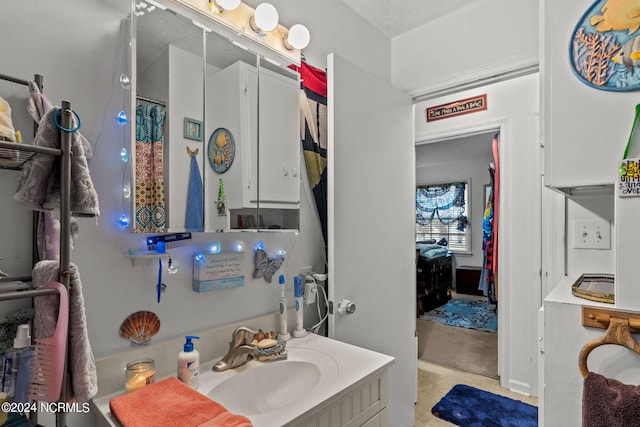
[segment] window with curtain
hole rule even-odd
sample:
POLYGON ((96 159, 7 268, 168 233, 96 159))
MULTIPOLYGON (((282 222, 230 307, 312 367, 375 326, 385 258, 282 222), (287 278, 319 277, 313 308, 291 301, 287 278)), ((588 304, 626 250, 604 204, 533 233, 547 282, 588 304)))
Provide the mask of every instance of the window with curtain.
POLYGON ((449 249, 455 252, 470 252, 470 239, 468 223, 468 204, 467 206, 469 183, 465 181, 420 185, 416 189, 416 241, 422 241, 432 239, 437 242, 444 238, 447 240, 449 249))

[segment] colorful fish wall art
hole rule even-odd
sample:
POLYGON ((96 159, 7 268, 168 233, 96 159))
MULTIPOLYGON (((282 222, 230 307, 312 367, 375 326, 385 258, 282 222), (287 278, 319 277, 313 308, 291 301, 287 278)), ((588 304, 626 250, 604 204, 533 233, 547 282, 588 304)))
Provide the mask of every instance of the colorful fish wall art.
POLYGON ((640 0, 597 0, 587 11, 579 21, 573 33, 570 45, 570 58, 575 75, 584 83, 594 88, 609 91, 631 91, 640 90, 640 21, 640 0))

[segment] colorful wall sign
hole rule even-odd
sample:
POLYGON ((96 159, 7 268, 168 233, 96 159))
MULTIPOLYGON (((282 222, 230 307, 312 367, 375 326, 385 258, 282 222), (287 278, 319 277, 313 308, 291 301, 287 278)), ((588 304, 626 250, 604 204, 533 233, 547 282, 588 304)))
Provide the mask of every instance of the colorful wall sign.
POLYGON ((476 112, 486 110, 487 108, 487 94, 481 95, 456 101, 449 103, 427 108, 426 111, 426 121, 429 122, 476 112))

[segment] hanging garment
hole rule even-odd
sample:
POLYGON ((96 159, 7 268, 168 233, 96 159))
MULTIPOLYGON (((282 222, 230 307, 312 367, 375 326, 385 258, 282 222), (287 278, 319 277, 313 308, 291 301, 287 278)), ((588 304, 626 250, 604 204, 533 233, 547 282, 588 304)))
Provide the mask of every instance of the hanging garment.
MULTIPOLYGON (((59 242, 60 236, 60 221, 55 212, 49 211, 45 211, 38 214, 37 235, 36 241, 40 260, 59 260, 60 254, 60 247, 59 242)), ((46 96, 41 91, 38 85, 35 81, 28 81, 28 86, 30 95, 26 109, 35 122, 39 124, 43 116, 50 110, 55 108, 46 96)), ((93 151, 90 143, 80 132, 76 132, 84 151, 84 155, 87 160, 92 159, 93 151)), ((77 237, 79 228, 77 220, 73 216, 70 220, 70 246, 72 250, 74 246, 74 239, 77 237)))
POLYGON ((492 230, 493 228, 492 243, 492 251, 491 270, 493 275, 494 287, 494 298, 498 300, 498 269, 499 253, 498 249, 499 219, 500 183, 499 141, 499 134, 495 134, 492 141, 492 147, 495 169, 493 187, 493 204, 494 216, 492 230))
POLYGON ((300 100, 301 116, 301 140, 308 178, 314 197, 322 229, 323 236, 326 246, 327 238, 327 130, 327 83, 326 72, 302 62, 298 69, 302 82, 302 88, 300 100))
POLYGON ((204 224, 203 185, 197 160, 198 149, 191 151, 187 148, 187 150, 190 156, 190 172, 188 186, 185 222, 185 227, 187 231, 202 231, 204 224))
POLYGON ((584 380, 583 386, 582 415, 583 427, 640 427, 640 386, 628 385, 614 379, 607 378, 599 374, 590 372, 584 380))
MULTIPOLYGON (((81 281, 77 267, 71 262, 69 270, 69 310, 68 363, 67 382, 71 384, 72 394, 67 397, 70 402, 74 398, 79 402, 87 402, 95 396, 98 391, 96 366, 89 339, 86 320, 86 315, 81 281)), ((47 295, 34 298, 35 315, 34 320, 34 337, 38 339, 49 337, 53 335, 57 322, 59 299, 58 295, 47 295)), ((46 260, 35 264, 32 274, 34 288, 40 288, 47 284, 58 280, 59 270, 59 262, 46 260)))
MULTIPOLYGON (((60 208, 61 189, 60 170, 61 164, 60 157, 37 153, 23 168, 17 190, 14 196, 14 200, 28 208, 39 211, 49 211, 60 208)), ((71 160, 70 205, 71 216, 77 216, 88 217, 99 216, 98 198, 91 177, 80 136, 77 132, 70 132, 72 153, 71 160)), ((41 119, 33 144, 42 147, 61 148, 61 131, 56 125, 54 115, 61 110, 51 109, 41 119)), ((74 114, 72 121, 74 129, 79 125, 77 119, 74 114)))
MULTIPOLYGON (((44 94, 43 94, 35 81, 28 81, 28 85, 30 96, 26 109, 35 122, 39 124, 42 117, 50 110, 55 107, 44 94)), ((93 152, 91 145, 87 139, 79 132, 75 132, 77 133, 83 148, 85 158, 88 160, 92 158, 93 152)))
MULTIPOLYGON (((16 133, 12 123, 11 108, 8 102, 1 97, 0 98, 0 141, 16 142, 16 133)), ((0 165, 5 164, 10 164, 18 160, 18 150, 0 148, 0 165)))
POLYGON ((165 111, 162 106, 141 105, 136 106, 136 144, 135 183, 136 187, 134 204, 135 220, 135 232, 145 233, 150 232, 162 232, 166 230, 165 190, 163 168, 163 156, 165 111))

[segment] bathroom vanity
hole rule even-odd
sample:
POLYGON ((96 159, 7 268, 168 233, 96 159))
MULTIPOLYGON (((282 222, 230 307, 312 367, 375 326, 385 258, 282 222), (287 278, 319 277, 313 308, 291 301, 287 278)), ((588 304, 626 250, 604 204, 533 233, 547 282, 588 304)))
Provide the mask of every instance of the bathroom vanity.
MULTIPOLYGON (((226 407, 230 411, 248 417, 255 427, 290 426, 387 426, 387 394, 388 368, 394 361, 393 357, 313 334, 300 338, 293 338, 287 342, 287 360, 260 362, 253 360, 239 367, 222 372, 213 372, 211 368, 218 358, 200 364, 200 384, 198 391, 226 407)), ((158 374, 156 380, 175 375, 175 361, 168 357, 182 339, 178 338, 97 361, 101 393, 93 401, 96 412, 97 426, 121 426, 110 412, 109 400, 124 393, 124 383, 115 375, 122 360, 131 360, 142 356, 155 357, 158 374)), ((231 335, 225 328, 210 336, 216 338, 208 345, 220 348, 231 335)), ((199 346, 202 360, 207 360, 207 346, 199 346)), ((200 344, 206 342, 206 332, 201 334, 200 344)), ((221 357, 227 349, 222 348, 215 353, 221 357)), ((258 323, 246 323, 252 327, 258 323)))

